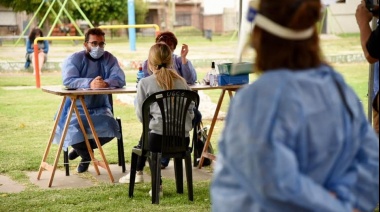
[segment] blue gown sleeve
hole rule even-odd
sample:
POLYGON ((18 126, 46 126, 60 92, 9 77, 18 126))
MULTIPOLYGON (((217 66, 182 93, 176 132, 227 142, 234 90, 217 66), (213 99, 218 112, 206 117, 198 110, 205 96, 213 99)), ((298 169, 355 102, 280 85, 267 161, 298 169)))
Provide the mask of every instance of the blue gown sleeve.
POLYGON ((85 76, 81 76, 81 72, 83 72, 84 66, 82 59, 83 61, 83 55, 82 55, 78 53, 74 53, 74 54, 68 57, 62 64, 62 73, 63 85, 72 88, 89 88, 90 86, 91 81, 93 80, 95 76, 94 77, 90 77, 86 75, 85 76))
POLYGON ((119 88, 125 86, 125 75, 123 71, 120 67, 118 63, 117 59, 108 53, 105 53, 104 57, 100 63, 101 64, 100 68, 98 66, 94 67, 90 67, 86 60, 83 52, 78 52, 80 53, 75 53, 66 59, 62 65, 62 71, 63 85, 70 87, 77 88, 89 88, 92 80, 97 76, 102 76, 103 80, 108 83, 110 87, 117 87, 119 88), (95 71, 92 69, 99 69, 95 71))
POLYGON ((147 77, 151 75, 150 71, 148 69, 148 64, 147 60, 145 60, 142 65, 142 69, 144 73, 144 77, 147 77))
POLYGON ((181 76, 186 80, 187 84, 189 84, 191 85, 195 83, 197 79, 197 76, 196 71, 190 60, 189 61, 188 59, 186 64, 182 64, 182 58, 175 55, 173 55, 173 59, 175 64, 175 67, 174 67, 181 76))
POLYGON ((110 56, 110 57, 107 64, 106 69, 108 69, 104 75, 103 76, 104 81, 108 83, 110 87, 115 87, 120 88, 126 85, 125 77, 125 73, 124 72, 119 65, 118 61, 115 56, 110 56))

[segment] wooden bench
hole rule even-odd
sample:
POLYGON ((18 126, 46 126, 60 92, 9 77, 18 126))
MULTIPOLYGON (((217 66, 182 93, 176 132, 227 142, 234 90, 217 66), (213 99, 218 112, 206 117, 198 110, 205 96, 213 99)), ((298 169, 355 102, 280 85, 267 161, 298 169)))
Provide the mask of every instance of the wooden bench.
POLYGON ((24 46, 26 43, 26 39, 27 41, 28 36, 11 35, 10 35, 6 36, 0 36, 0 46, 2 46, 3 39, 4 40, 13 40, 13 42, 16 42, 20 37, 23 38, 24 42, 24 46))

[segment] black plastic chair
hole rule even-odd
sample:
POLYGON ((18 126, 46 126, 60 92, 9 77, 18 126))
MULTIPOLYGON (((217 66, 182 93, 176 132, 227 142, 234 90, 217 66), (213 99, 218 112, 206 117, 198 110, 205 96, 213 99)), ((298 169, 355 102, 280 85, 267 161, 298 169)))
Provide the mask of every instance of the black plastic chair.
POLYGON ((134 186, 135 182, 137 162, 138 156, 145 156, 149 158, 152 181, 152 204, 159 204, 159 196, 161 172, 160 162, 162 157, 170 158, 174 158, 176 189, 177 193, 183 193, 183 169, 182 160, 185 160, 185 164, 188 193, 188 199, 193 202, 193 183, 191 157, 192 147, 192 143, 190 146, 185 140, 185 125, 187 112, 190 106, 191 102, 195 103, 195 107, 198 108, 199 102, 199 97, 196 92, 189 90, 168 90, 153 94, 145 100, 142 107, 143 127, 143 131, 142 144, 141 148, 136 147, 132 148, 129 191, 129 197, 133 197, 134 186), (163 126, 163 132, 161 144, 161 152, 157 153, 151 152, 149 149, 149 143, 148 139, 149 135, 150 108, 153 103, 158 104, 161 111, 163 126))
MULTIPOLYGON (((116 121, 118 122, 119 128, 118 130, 121 136, 120 135, 120 139, 117 139, 118 157, 118 165, 122 167, 122 171, 124 174, 126 170, 125 161, 124 151, 123 138, 121 121, 120 117, 115 117, 116 121)), ((67 176, 71 175, 70 174, 70 169, 68 157, 68 151, 63 150, 64 164, 66 175, 67 176)), ((109 93, 108 98, 112 107, 112 112, 114 115, 113 106, 113 98, 111 93, 110 95, 109 93)))

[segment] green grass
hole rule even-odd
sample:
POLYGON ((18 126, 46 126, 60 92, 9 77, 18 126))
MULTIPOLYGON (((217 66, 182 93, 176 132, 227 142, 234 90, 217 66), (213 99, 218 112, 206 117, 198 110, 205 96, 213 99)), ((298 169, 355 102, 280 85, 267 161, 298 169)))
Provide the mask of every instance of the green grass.
MULTIPOLYGON (((41 189, 30 182, 27 172, 37 171, 52 128, 54 115, 62 98, 60 97, 45 93, 38 89, 34 88, 35 84, 34 76, 28 72, 0 72, 0 174, 8 176, 26 187, 25 191, 13 194, 0 193, 0 211, 112 211, 210 211, 211 205, 209 191, 210 181, 194 182, 194 202, 188 202, 186 186, 184 195, 175 194, 175 180, 165 179, 165 197, 158 206, 150 204, 150 199, 147 194, 150 189, 150 183, 136 185, 135 195, 133 199, 128 198, 128 186, 124 185, 104 183, 90 188, 68 189, 41 189), (16 86, 31 86, 31 88, 23 89, 10 89, 16 86)), ((128 164, 130 159, 130 150, 137 142, 141 133, 141 126, 136 117, 133 105, 127 105, 116 100, 114 104, 115 115, 121 116, 126 158, 128 164)), ((332 64, 342 74, 358 95, 362 102, 365 110, 367 109, 368 64, 364 63, 349 64, 332 64)), ((215 50, 219 46, 230 45, 228 40, 216 37, 211 44, 208 40, 196 40, 185 37, 180 40, 192 46, 193 51, 204 50, 206 44, 215 50)), ((322 45, 331 51, 356 42, 357 36, 347 36, 347 38, 340 38, 334 41, 329 40, 322 45)), ((59 71, 50 71, 43 74, 41 80, 42 85, 61 85, 61 75, 59 71)), ((117 163, 117 150, 114 145, 110 144, 104 146, 108 161, 113 164, 117 163)), ((218 139, 224 124, 224 120, 219 120, 215 126, 212 143, 216 152, 218 139)), ((134 83, 136 76, 136 70, 125 70, 127 83, 134 83)), ((204 91, 216 104, 221 91, 204 91)), ((197 68, 198 79, 202 79, 208 70, 208 66, 197 68)), ((227 94, 221 110, 227 112, 229 103, 229 98, 227 94)), ((144 43, 139 44, 147 48, 152 42, 151 38, 145 38, 144 43)), ((120 54, 126 57, 137 57, 131 53, 125 52, 120 54)), ((115 45, 121 41, 115 38, 110 45, 115 45)), ((56 151, 58 145, 52 145, 51 153, 56 151)), ((211 120, 204 120, 204 125, 209 125, 211 120)), ((202 53, 204 58, 208 58, 207 51, 202 53)), ((256 75, 250 75, 251 82, 255 79, 256 75)), ((63 169, 63 165, 59 163, 59 169, 63 169)))

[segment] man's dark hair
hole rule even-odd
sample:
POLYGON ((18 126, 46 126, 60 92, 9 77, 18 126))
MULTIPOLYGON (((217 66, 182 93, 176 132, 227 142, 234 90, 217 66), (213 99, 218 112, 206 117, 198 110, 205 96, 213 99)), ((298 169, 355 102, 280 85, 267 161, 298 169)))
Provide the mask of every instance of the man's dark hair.
POLYGON ((85 35, 85 42, 88 42, 89 41, 89 37, 90 35, 105 36, 105 34, 102 29, 98 28, 92 28, 88 30, 85 35))

